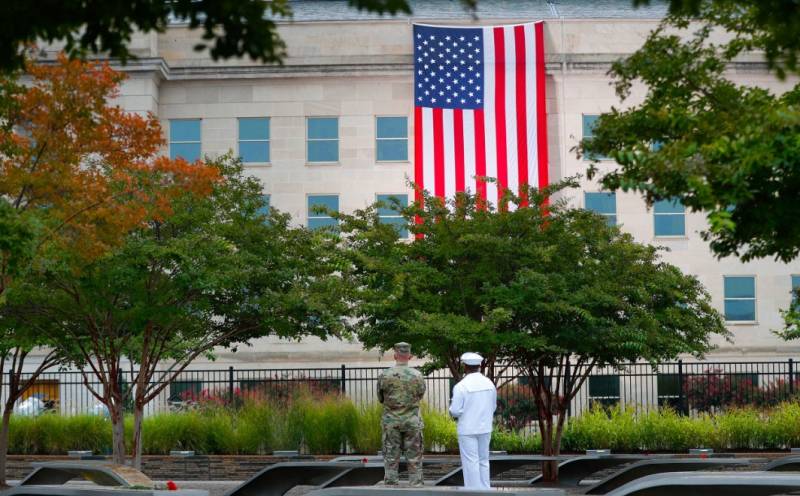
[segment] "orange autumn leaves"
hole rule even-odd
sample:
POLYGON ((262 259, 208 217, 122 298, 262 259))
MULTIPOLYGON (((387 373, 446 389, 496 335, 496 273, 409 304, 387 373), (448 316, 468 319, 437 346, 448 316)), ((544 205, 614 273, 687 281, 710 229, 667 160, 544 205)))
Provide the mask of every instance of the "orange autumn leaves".
POLYGON ((151 113, 145 116, 125 111, 114 103, 125 75, 110 68, 107 63, 84 62, 60 56, 55 63, 28 63, 24 85, 16 85, 13 76, 1 83, 7 88, 13 88, 2 116, 7 124, 0 128, 0 193, 19 213, 35 215, 43 220, 44 230, 37 248, 47 245, 67 248, 81 260, 98 256, 121 241, 125 234, 151 220, 169 215, 172 202, 186 191, 207 195, 219 177, 217 169, 198 162, 191 165, 182 159, 172 160, 162 155, 164 140, 158 120, 151 113))

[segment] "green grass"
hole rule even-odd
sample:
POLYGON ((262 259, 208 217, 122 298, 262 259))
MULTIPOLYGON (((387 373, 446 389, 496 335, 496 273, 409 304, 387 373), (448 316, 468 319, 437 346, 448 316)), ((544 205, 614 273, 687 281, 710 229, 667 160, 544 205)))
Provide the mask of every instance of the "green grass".
MULTIPOLYGON (((235 412, 219 408, 180 413, 160 414, 148 417, 143 422, 143 453, 148 454, 166 454, 173 450, 191 450, 205 454, 264 454, 274 450, 303 448, 310 454, 332 454, 341 452, 344 446, 357 453, 372 454, 381 449, 380 404, 357 407, 349 400, 334 394, 320 398, 301 396, 282 406, 267 402, 247 402, 235 412)), ((767 410, 748 408, 732 409, 720 414, 688 418, 668 409, 638 414, 631 408, 596 409, 571 419, 564 428, 562 451, 581 451, 593 448, 609 448, 617 452, 682 452, 695 447, 709 447, 718 450, 777 450, 800 445, 800 403, 786 403, 767 410)), ((105 417, 87 415, 67 416, 48 414, 37 417, 12 416, 8 451, 13 454, 59 455, 69 450, 91 450, 97 453, 109 453, 111 445, 111 425, 105 417)), ((423 407, 425 449, 429 451, 456 451, 458 447, 456 424, 447 414, 423 407)), ((516 453, 540 452, 541 448, 539 433, 496 430, 492 437, 491 448, 516 453)), ((129 416, 126 420, 126 433, 130 436, 132 420, 129 416)))

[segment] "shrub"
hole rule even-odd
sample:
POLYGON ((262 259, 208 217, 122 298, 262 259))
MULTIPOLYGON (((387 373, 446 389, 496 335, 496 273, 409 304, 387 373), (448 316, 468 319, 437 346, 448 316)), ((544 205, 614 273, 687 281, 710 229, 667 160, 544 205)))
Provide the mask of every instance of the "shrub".
POLYGON ((490 448, 496 450, 503 450, 512 453, 527 453, 541 451, 541 437, 535 434, 524 431, 517 432, 499 429, 492 433, 490 448))
POLYGON ((358 411, 350 400, 337 396, 327 396, 322 399, 314 399, 310 397, 300 398, 294 401, 292 409, 301 420, 303 439, 309 452, 317 454, 329 454, 342 452, 343 448, 349 440, 353 439, 356 427, 358 411))
POLYGON ((537 407, 534 398, 533 390, 528 385, 514 384, 507 384, 498 389, 498 395, 496 415, 501 428, 510 431, 515 431, 530 425, 537 420, 537 407))
POLYGON ((383 409, 381 403, 374 403, 369 405, 361 407, 357 416, 356 427, 352 440, 352 446, 353 450, 359 453, 370 454, 378 451, 382 449, 382 430, 381 421, 383 409))
POLYGON ((458 439, 456 426, 456 422, 446 413, 440 412, 423 405, 422 412, 424 425, 423 434, 424 447, 426 451, 455 451, 458 447, 458 439))

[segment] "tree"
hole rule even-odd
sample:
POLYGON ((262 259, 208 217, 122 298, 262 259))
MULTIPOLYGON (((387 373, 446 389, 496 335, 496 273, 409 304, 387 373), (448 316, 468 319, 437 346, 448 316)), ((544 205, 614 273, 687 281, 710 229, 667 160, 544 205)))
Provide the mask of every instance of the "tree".
POLYGON ((219 168, 222 179, 208 198, 190 193, 176 201, 172 215, 149 220, 146 226, 131 233, 122 245, 86 266, 76 277, 69 265, 51 265, 40 271, 38 280, 23 287, 5 309, 23 325, 47 336, 58 346, 76 350, 68 359, 83 371, 84 383, 94 397, 108 407, 113 427, 113 454, 115 462, 123 463, 128 449, 134 454, 134 466, 140 467, 142 426, 145 405, 158 396, 197 356, 211 355, 215 347, 229 347, 267 334, 293 339, 312 334, 323 338, 346 331, 339 279, 334 273, 340 261, 333 241, 306 229, 289 227, 289 217, 274 210, 265 216, 261 182, 244 174, 242 164, 226 156, 213 164, 219 168), (124 421, 125 404, 132 404, 134 423, 131 447, 125 446, 124 421), (122 388, 120 377, 129 378, 130 388, 122 388), (90 376, 102 385, 102 389, 90 385, 90 376))
MULTIPOLYGON (((33 271, 56 260, 70 261, 73 273, 117 244, 126 233, 149 217, 159 217, 169 213, 173 199, 184 192, 207 193, 216 179, 216 169, 157 156, 163 144, 158 119, 129 114, 108 102, 116 96, 119 83, 124 76, 111 70, 108 66, 71 61, 62 56, 52 65, 28 63, 27 68, 28 82, 22 86, 18 72, 0 78, 0 236, 0 308, 33 271)), ((27 332, 8 318, 0 322, 0 369, 8 380, 9 394, 5 399, 0 430, 0 485, 4 485, 9 420, 14 404, 44 371, 61 361, 60 350, 50 349, 32 372, 22 373, 32 348, 51 344, 44 335, 27 332)))
MULTIPOLYGON (((533 390, 544 455, 558 455, 568 405, 596 367, 620 367, 627 362, 646 361, 654 364, 686 352, 699 355, 711 349, 711 336, 728 334, 701 283, 660 259, 657 248, 640 244, 593 212, 568 208, 564 202, 547 202, 551 194, 574 184, 568 181, 543 191, 532 190, 523 198, 506 195, 513 208, 497 210, 468 195, 459 196, 445 206, 435 198, 425 197, 424 208, 415 206, 402 211, 410 224, 417 215, 422 221, 411 229, 422 236, 411 243, 399 242, 393 226, 380 223, 375 206, 343 218, 343 239, 354 263, 349 274, 354 278, 358 335, 366 345, 385 347, 396 340, 405 339, 458 374, 454 362, 464 351, 482 351, 493 361, 511 364, 528 376, 533 390)), ((547 463, 544 471, 547 481, 557 478, 557 464, 547 463)))
MULTIPOLYGON (((64 41, 69 56, 83 56, 88 52, 105 53, 124 61, 131 56, 127 46, 134 32, 164 32, 171 19, 185 20, 191 29, 202 28, 202 41, 195 46, 196 50, 208 49, 213 60, 246 56, 265 63, 280 63, 285 55, 285 45, 277 31, 277 20, 290 19, 292 15, 291 2, 287 0, 201 0, 47 0, 36 2, 11 1, 6 3, 0 21, 0 70, 18 68, 23 62, 21 48, 38 40, 64 41)), ((355 8, 384 14, 411 13, 410 0, 348 0, 349 5, 355 8)), ((476 0, 460 0, 463 5, 474 9, 476 0)))
POLYGON ((579 152, 590 157, 604 155, 615 159, 620 166, 609 171, 592 164, 588 175, 599 177, 604 189, 634 190, 644 194, 648 202, 675 198, 692 211, 705 212, 710 225, 703 235, 718 256, 738 255, 744 260, 770 256, 788 263, 800 253, 800 227, 795 220, 800 216, 800 141, 796 138, 800 132, 800 87, 795 86, 780 96, 760 87, 735 84, 725 71, 741 53, 765 48, 773 63, 794 70, 797 36, 783 49, 784 36, 770 23, 760 21, 765 9, 776 2, 717 1, 672 2, 694 6, 695 18, 681 10, 665 19, 636 53, 614 64, 611 70, 617 94, 623 100, 629 97, 634 84, 642 83, 647 91, 644 100, 625 109, 614 108, 599 118, 591 139, 581 141, 579 152), (715 45, 709 36, 717 29, 726 28, 733 39, 715 45), (700 24, 691 36, 686 33, 692 22, 700 24))

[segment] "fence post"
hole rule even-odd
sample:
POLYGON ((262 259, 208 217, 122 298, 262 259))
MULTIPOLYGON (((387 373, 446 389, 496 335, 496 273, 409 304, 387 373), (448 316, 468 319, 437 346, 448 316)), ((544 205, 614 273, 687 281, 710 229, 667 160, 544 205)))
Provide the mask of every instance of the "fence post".
POLYGON ((346 365, 342 363, 341 368, 341 391, 342 395, 346 395, 346 365))
POLYGON ((234 400, 234 367, 229 365, 228 374, 228 393, 229 405, 233 406, 234 400))
MULTIPOLYGON (((569 356, 566 361, 565 367, 564 380, 564 386, 565 398, 567 394, 567 386, 570 380, 570 361, 569 356)), ((571 400, 568 400, 566 407, 566 418, 569 419, 571 412, 571 400)))
POLYGON ((793 363, 793 359, 789 357, 788 362, 789 385, 789 392, 790 396, 793 396, 795 391, 794 378, 793 363))
POLYGON ((683 415, 688 415, 688 406, 686 403, 684 393, 684 381, 683 364, 682 360, 678 360, 678 381, 679 385, 678 398, 680 406, 680 410, 683 415))

